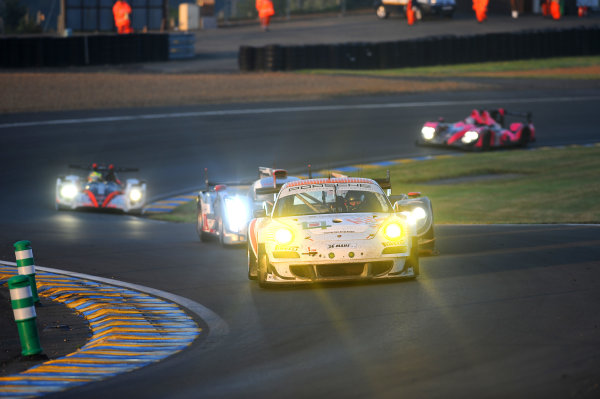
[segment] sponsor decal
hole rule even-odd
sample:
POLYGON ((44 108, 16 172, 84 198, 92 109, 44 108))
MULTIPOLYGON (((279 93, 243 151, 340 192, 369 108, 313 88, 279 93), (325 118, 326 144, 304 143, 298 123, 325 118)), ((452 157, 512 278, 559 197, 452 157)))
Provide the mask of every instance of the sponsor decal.
POLYGON ((356 216, 358 217, 345 218, 344 220, 350 223, 357 224, 363 224, 375 226, 379 224, 379 221, 372 217, 360 217, 356 216))
POLYGON ((325 221, 320 221, 322 222, 302 222, 302 226, 303 230, 315 229, 317 228, 326 229, 332 225, 328 225, 325 221))
POLYGON ((356 244, 354 243, 336 243, 334 244, 328 244, 328 249, 345 248, 356 248, 356 244))
POLYGON ((314 256, 318 254, 318 252, 317 250, 310 247, 307 247, 306 252, 303 252, 302 255, 314 256))

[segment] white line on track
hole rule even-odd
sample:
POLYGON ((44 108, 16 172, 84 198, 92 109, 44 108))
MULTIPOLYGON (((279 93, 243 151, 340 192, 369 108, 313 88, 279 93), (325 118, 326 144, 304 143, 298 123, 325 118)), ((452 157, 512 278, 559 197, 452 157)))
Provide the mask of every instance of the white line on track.
POLYGON ((499 99, 450 101, 412 102, 344 105, 332 105, 268 108, 236 109, 226 110, 204 111, 172 113, 130 115, 71 119, 62 119, 41 121, 19 122, 0 124, 0 129, 23 127, 78 124, 114 122, 159 119, 240 115, 305 112, 315 112, 370 109, 411 108, 476 104, 475 105, 500 103, 504 104, 533 103, 559 103, 579 101, 595 101, 600 100, 600 96, 588 96, 586 97, 558 97, 499 99))
MULTIPOLYGON (((229 332, 229 328, 226 322, 210 309, 194 301, 181 296, 156 289, 112 279, 74 272, 40 266, 36 265, 36 270, 75 277, 100 282, 119 287, 128 288, 166 299, 188 309, 199 317, 207 324, 209 329, 207 339, 203 344, 207 347, 217 345, 229 332)), ((1 264, 17 267, 16 263, 3 261, 0 260, 1 264)))

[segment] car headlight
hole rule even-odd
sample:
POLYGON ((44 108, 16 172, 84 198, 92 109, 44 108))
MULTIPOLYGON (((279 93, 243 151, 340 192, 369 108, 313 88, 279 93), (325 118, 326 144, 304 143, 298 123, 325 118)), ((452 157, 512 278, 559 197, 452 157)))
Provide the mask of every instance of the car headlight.
POLYGON ((78 191, 76 186, 72 183, 62 184, 60 191, 60 196, 66 199, 72 199, 76 196, 78 191))
POLYGON ((478 132, 470 130, 469 130, 462 136, 461 141, 465 144, 469 144, 474 142, 478 140, 479 136, 478 132))
POLYGON ((142 197, 142 193, 141 189, 137 188, 132 188, 129 193, 129 198, 131 202, 138 202, 142 197))
POLYGON ((434 138, 435 132, 436 131, 434 127, 428 126, 424 126, 421 131, 421 133, 424 139, 426 140, 430 140, 434 138))
POLYGON ((242 198, 238 197, 226 197, 225 200, 225 205, 226 219, 230 230, 233 231, 238 232, 248 223, 249 217, 249 213, 248 209, 247 204, 242 198))
POLYGON ((399 239, 402 235, 403 229, 402 231, 402 227, 400 224, 393 222, 395 223, 390 223, 385 226, 383 232, 386 238, 393 241, 399 239))
POLYGON ((285 245, 290 243, 293 239, 293 234, 291 230, 287 228, 279 228, 275 233, 275 240, 278 244, 285 245))
POLYGON ((417 220, 425 219, 427 216, 427 214, 425 210, 421 207, 415 207, 411 212, 413 217, 417 220))

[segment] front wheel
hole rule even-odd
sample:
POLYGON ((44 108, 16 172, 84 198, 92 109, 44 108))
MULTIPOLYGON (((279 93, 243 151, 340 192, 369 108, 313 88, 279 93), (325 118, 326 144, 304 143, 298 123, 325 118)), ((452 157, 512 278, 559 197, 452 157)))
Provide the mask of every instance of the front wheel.
POLYGON ((253 251, 250 246, 249 242, 247 246, 248 268, 248 279, 251 280, 256 280, 257 278, 257 260, 255 255, 253 251))
POLYGON ((406 268, 412 267, 414 275, 413 279, 420 275, 419 249, 418 238, 413 236, 412 248, 409 256, 406 262, 406 268))
POLYGON ((379 19, 385 19, 389 16, 389 12, 385 6, 383 5, 379 5, 376 9, 376 14, 379 19))
POLYGON ((201 212, 197 212, 197 217, 196 230, 201 242, 207 242, 209 237, 207 233, 203 231, 203 216, 201 212))
POLYGON ((264 287, 268 286, 267 280, 268 272, 268 259, 266 253, 259 252, 258 258, 257 269, 257 277, 259 285, 264 288, 264 287))

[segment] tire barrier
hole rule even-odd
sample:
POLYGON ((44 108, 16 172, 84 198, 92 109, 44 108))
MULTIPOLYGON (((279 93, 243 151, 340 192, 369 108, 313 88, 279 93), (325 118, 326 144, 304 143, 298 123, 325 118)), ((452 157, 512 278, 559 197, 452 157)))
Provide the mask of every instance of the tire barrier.
POLYGON ((42 354, 42 349, 40 343, 36 322, 37 317, 29 278, 24 275, 19 275, 13 277, 8 280, 8 284, 10 292, 11 302, 21 344, 22 350, 21 354, 24 356, 32 356, 42 354))
POLYGON ((18 269, 18 273, 28 278, 30 285, 31 295, 33 299, 33 302, 38 303, 40 302, 37 290, 37 285, 35 277, 35 267, 32 249, 30 241, 22 240, 24 241, 19 241, 14 244, 16 262, 18 269))
POLYGON ((238 55, 239 67, 241 71, 287 71, 305 69, 380 69, 413 67, 525 59, 593 55, 600 54, 600 25, 563 29, 530 30, 504 33, 494 33, 475 35, 447 35, 389 42, 369 43, 362 42, 321 45, 295 45, 291 46, 273 45, 261 47, 241 46, 238 55))
POLYGON ((64 37, 0 37, 0 68, 53 67, 124 64, 130 63, 162 61, 173 59, 193 58, 195 54, 194 49, 195 37, 193 33, 186 34, 149 33, 145 34, 111 35, 88 35, 64 37))

